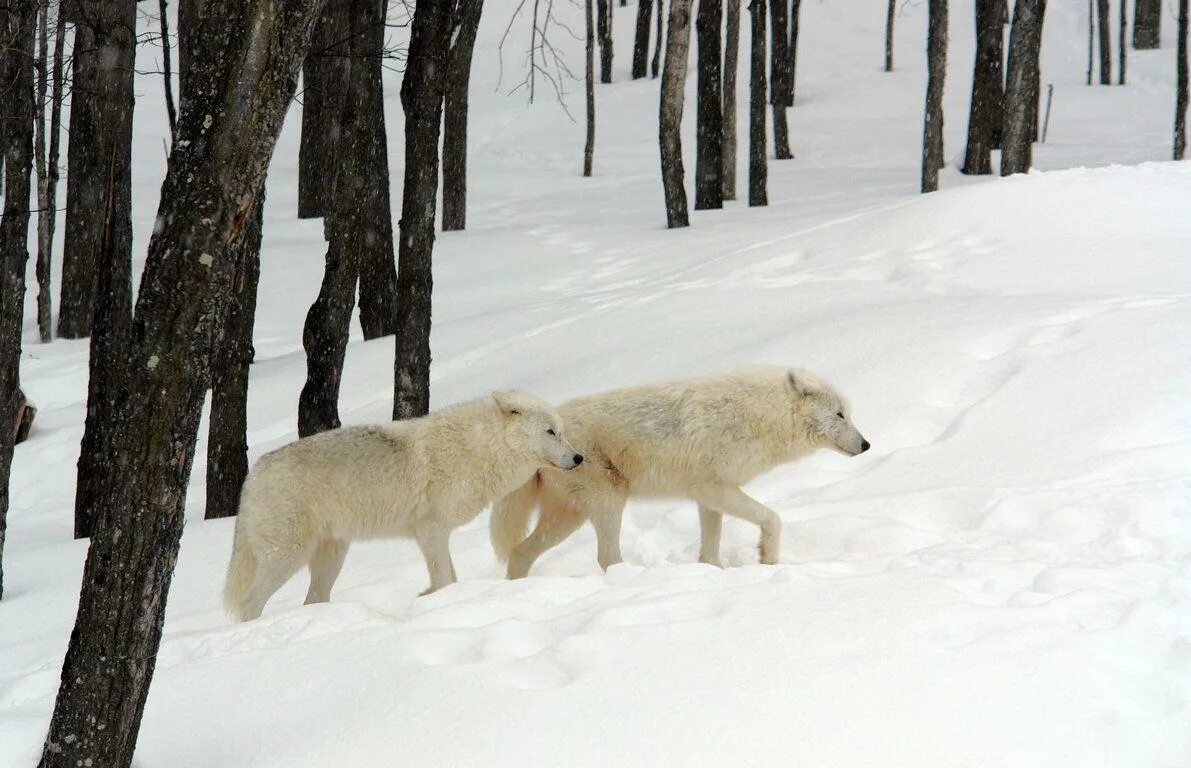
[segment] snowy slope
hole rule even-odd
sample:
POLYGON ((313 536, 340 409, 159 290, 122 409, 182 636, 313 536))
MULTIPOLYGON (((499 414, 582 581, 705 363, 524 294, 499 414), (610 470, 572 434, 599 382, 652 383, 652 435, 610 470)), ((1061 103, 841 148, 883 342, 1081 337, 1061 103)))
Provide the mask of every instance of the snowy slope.
MULTIPOLYGON (((665 232, 656 154, 656 81, 626 82, 633 8, 616 8, 617 84, 600 87, 596 178, 578 178, 583 131, 546 98, 531 107, 504 92, 520 60, 506 49, 504 87, 497 92, 497 45, 513 3, 488 3, 473 79, 470 230, 440 236, 436 252, 433 396, 436 406, 502 387, 525 387, 549 399, 747 362, 793 363, 821 373, 848 394, 873 451, 853 460, 826 454, 774 472, 749 488, 786 521, 782 566, 757 565, 755 527, 727 521, 724 571, 697 564, 697 517, 690 503, 630 503, 623 534, 626 563, 601 574, 589 528, 541 558, 531 579, 506 583, 487 543, 487 514, 456 533, 451 544, 462 582, 423 599, 425 567, 412 541, 355 545, 329 605, 301 608, 302 579, 287 584, 256 623, 232 626, 217 606, 233 523, 201 521, 204 467, 201 441, 162 649, 137 751, 139 766, 491 765, 1180 766, 1191 764, 1191 364, 1186 350, 1191 322, 1191 167, 1150 161, 1168 156, 1173 48, 1131 55, 1129 88, 1084 88, 1081 4, 1055 2, 1049 12, 1044 80, 1057 86, 1049 141, 1035 152, 1042 172, 1006 180, 943 175, 939 194, 917 196, 925 7, 905 4, 898 19, 897 73, 879 72, 883 7, 805 2, 797 106, 791 113, 797 159, 771 166, 770 208, 696 212, 690 230, 665 232)), ((73 617, 85 545, 69 540, 73 475, 84 410, 86 343, 36 344, 31 304, 22 380, 41 410, 33 440, 17 449, 6 568, 9 591, 0 607, 0 768, 33 765, 42 742, 73 617)), ((248 435, 254 457, 293 438, 304 365, 299 330, 323 270, 320 222, 294 222, 298 110, 292 112, 271 171, 248 435)), ((353 341, 340 407, 346 422, 380 421, 390 414, 392 342, 353 341)), ((146 76, 138 98, 137 249, 143 252, 163 171, 159 82, 146 76)), ((947 157, 961 156, 972 48, 970 9, 952 8, 947 157)), ((396 76, 389 76, 393 177, 400 179, 401 135, 396 76)), ((559 36, 577 67, 580 44, 559 36)), ((578 83, 568 103, 581 118, 578 83)))

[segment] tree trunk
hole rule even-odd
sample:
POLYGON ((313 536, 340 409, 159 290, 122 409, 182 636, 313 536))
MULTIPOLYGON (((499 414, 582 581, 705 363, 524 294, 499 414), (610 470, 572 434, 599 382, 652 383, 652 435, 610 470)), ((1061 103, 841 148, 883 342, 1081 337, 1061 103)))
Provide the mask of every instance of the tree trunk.
POLYGON ((48 17, 48 0, 39 0, 37 19, 37 37, 35 121, 36 129, 34 154, 37 179, 37 244, 36 277, 38 286, 37 303, 37 321, 40 341, 44 343, 52 340, 52 321, 50 280, 52 224, 55 208, 49 200, 49 181, 47 169, 46 127, 46 111, 49 74, 48 17))
POLYGON ((736 200, 737 145, 737 75, 740 32, 741 0, 727 0, 723 80, 723 99, 722 196, 724 200, 736 200))
POLYGON ((649 49, 650 28, 652 11, 652 0, 639 0, 632 63, 632 79, 643 79, 647 73, 647 61, 649 49))
POLYGON ((351 249, 345 249, 346 238, 333 236, 328 246, 324 275, 319 294, 308 313, 303 330, 303 345, 307 358, 307 379, 299 397, 298 412, 298 434, 303 437, 339 427, 338 398, 359 269, 359 254, 351 249))
POLYGON ((976 51, 965 158, 961 171, 966 174, 991 174, 991 150, 997 148, 1000 139, 1004 98, 1003 83, 1003 24, 1004 0, 976 0, 976 51))
POLYGON ((751 39, 750 74, 750 105, 749 206, 767 206, 766 94, 767 88, 766 66, 767 50, 766 9, 765 0, 750 0, 751 39))
POLYGON ((1010 36, 1005 92, 1001 176, 1027 172, 1032 165, 1032 143, 1038 108, 1039 56, 1046 0, 1016 0, 1010 36))
POLYGON ((1118 52, 1119 63, 1118 74, 1118 84, 1122 85, 1126 84, 1127 57, 1127 0, 1119 0, 1119 9, 1118 52))
POLYGON ((11 419, 17 415, 21 399, 19 377, 30 205, 34 120, 34 43, 37 8, 36 0, 11 0, 0 8, 0 93, 6 94, 5 108, 0 112, 0 153, 3 157, 3 211, 0 215, 0 411, 9 422, 0 432, 0 598, 3 594, 3 553, 10 496, 9 487, 16 434, 11 419))
POLYGON ((167 596, 182 530, 183 509, 204 392, 212 326, 231 282, 230 246, 242 234, 263 187, 264 173, 291 98, 321 0, 233 0, 205 4, 193 63, 194 98, 183 100, 176 145, 170 159, 156 220, 162 223, 150 241, 128 360, 122 367, 128 389, 112 456, 112 480, 86 560, 77 618, 63 666, 60 687, 40 764, 44 768, 73 768, 86 762, 106 768, 127 768, 131 762, 161 635, 167 596))
POLYGON ((1086 84, 1090 87, 1093 83, 1095 42, 1095 0, 1088 0, 1088 34, 1087 57, 1086 84))
POLYGON ((598 16, 597 27, 600 53, 601 71, 600 80, 603 84, 612 82, 613 43, 612 38, 612 7, 611 0, 597 0, 598 16))
POLYGON ((885 48, 884 71, 889 72, 893 71, 893 44, 894 22, 896 11, 896 6, 897 0, 888 0, 885 30, 885 48))
POLYGON ((1188 0, 1179 0, 1177 42, 1177 59, 1176 112, 1175 116, 1173 160, 1183 160, 1185 155, 1186 141, 1186 115, 1188 104, 1188 0))
POLYGON ((167 0, 159 0, 159 24, 163 57, 163 83, 169 129, 172 144, 176 128, 177 115, 173 92, 173 88, 171 68, 171 50, 167 11, 167 0))
MULTIPOLYGON (((352 29, 350 14, 352 0, 328 0, 321 14, 310 47, 310 53, 303 64, 301 137, 299 151, 298 218, 324 218, 331 212, 338 155, 337 144, 341 131, 342 102, 346 92, 351 61, 348 50, 352 29)), ((194 3, 206 0, 189 0, 194 3)))
POLYGON ((1109 0, 1097 0, 1097 10, 1099 34, 1099 72, 1101 85, 1111 85, 1111 40, 1109 0))
POLYGON ((921 192, 935 192, 938 187, 938 171, 944 166, 943 123, 944 116, 942 102, 946 69, 948 0, 929 0, 928 13, 928 78, 925 105, 921 192))
POLYGON ((432 255, 435 236, 435 215, 439 158, 438 147, 444 92, 442 73, 451 26, 451 6, 447 3, 419 5, 415 7, 405 75, 401 87, 401 100, 405 114, 405 168, 400 229, 398 298, 399 318, 396 338, 393 419, 404 419, 423 415, 429 411, 430 338, 432 305, 432 255))
POLYGON ((1133 45, 1136 50, 1155 49, 1160 48, 1160 34, 1162 7, 1162 0, 1135 0, 1134 13, 1133 45))
POLYGON ((687 63, 689 51, 691 0, 671 0, 670 6, 665 61, 662 76, 659 115, 659 136, 661 167, 668 229, 690 226, 684 179, 681 140, 681 130, 687 63))
POLYGON ((453 21, 453 30, 448 57, 446 90, 444 100, 444 124, 442 168, 443 180, 443 231, 464 230, 466 221, 466 195, 468 92, 471 62, 482 9, 482 0, 457 0, 453 21))
POLYGON ((796 91, 797 53, 800 23, 801 0, 792 0, 790 15, 790 35, 789 50, 790 68, 789 85, 790 89, 789 102, 792 107, 794 103, 796 91))
MULTIPOLYGON (((106 500, 105 482, 109 475, 104 469, 112 462, 112 442, 119 425, 118 405, 126 378, 121 369, 127 358, 131 316, 131 143, 132 137, 134 36, 136 9, 133 0, 114 2, 84 0, 83 18, 100 20, 92 27, 96 39, 106 39, 120 55, 115 66, 97 67, 89 75, 96 90, 86 97, 88 120, 102 128, 76 151, 74 147, 77 135, 73 104, 78 102, 78 82, 74 83, 68 173, 75 173, 76 159, 91 162, 91 152, 103 150, 103 165, 98 168, 96 177, 78 185, 89 198, 103 206, 97 211, 75 212, 75 232, 90 237, 89 228, 98 221, 98 239, 86 257, 95 278, 87 308, 93 313, 78 330, 91 331, 87 411, 77 468, 74 534, 77 539, 92 536, 100 505, 106 500), (118 19, 110 16, 114 8, 123 13, 118 19)), ((69 255, 71 231, 71 180, 68 175, 67 247, 64 257, 69 255)), ((68 288, 64 262, 63 299, 59 328, 61 334, 68 318, 65 296, 68 288)), ((89 27, 81 21, 74 34, 89 27)), ((73 205, 79 204, 77 187, 73 205)))
MULTIPOLYGON (((81 17, 75 28, 75 37, 68 151, 67 205, 64 236, 63 269, 59 318, 59 335, 66 338, 88 337, 94 312, 100 242, 105 220, 108 164, 114 145, 131 142, 133 60, 135 55, 135 0, 79 0, 81 17), (106 62, 112 56, 115 66, 106 62)), ((132 255, 129 216, 131 177, 128 147, 118 148, 114 187, 118 253, 132 255)))
POLYGON ((656 78, 660 75, 661 57, 663 47, 664 29, 663 19, 664 7, 664 0, 655 0, 656 14, 656 26, 654 50, 651 62, 651 77, 656 78))
POLYGON ((250 366, 254 358, 253 333, 260 265, 260 247, 262 235, 264 194, 263 186, 246 226, 229 250, 235 273, 230 296, 218 329, 218 341, 213 348, 213 364, 211 374, 211 399, 207 450, 205 519, 211 519, 237 515, 241 489, 248 473, 247 406, 250 366))
POLYGON ((786 0, 769 0, 771 28, 771 51, 770 102, 773 108, 775 155, 776 159, 792 159, 790 147, 786 109, 790 104, 791 87, 790 82, 789 25, 789 16, 786 0))
POLYGON ((594 41, 593 0, 585 0, 585 27, 586 63, 585 74, 586 118, 586 137, 584 153, 583 176, 588 177, 592 176, 595 135, 595 100, 594 77, 594 41))
POLYGON ((391 335, 396 329, 396 271, 391 214, 387 138, 382 79, 386 28, 387 0, 333 0, 350 6, 353 33, 348 44, 350 82, 346 89, 347 99, 356 99, 355 109, 341 117, 339 142, 336 147, 340 162, 335 181, 336 199, 331 207, 331 217, 342 203, 353 205, 350 214, 354 226, 346 232, 342 227, 329 226, 333 238, 337 232, 351 238, 350 246, 359 250, 359 286, 360 322, 365 340, 391 335), (345 173, 344 165, 348 154, 360 155, 351 161, 351 173, 345 173), (347 124, 349 118, 362 125, 347 124))
POLYGON ((723 18, 723 0, 699 0, 696 27, 698 47, 697 94, 696 171, 696 209, 720 209, 723 204, 722 156, 723 134, 722 98, 721 33, 723 18))

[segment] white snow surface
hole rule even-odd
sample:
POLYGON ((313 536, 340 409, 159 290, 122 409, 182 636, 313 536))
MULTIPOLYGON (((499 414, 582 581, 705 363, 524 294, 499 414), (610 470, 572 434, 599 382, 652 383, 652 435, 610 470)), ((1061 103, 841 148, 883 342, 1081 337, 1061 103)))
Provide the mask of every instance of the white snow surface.
MULTIPOLYGON (((1167 163, 1173 100, 1173 25, 1166 14, 1163 50, 1131 53, 1128 87, 1084 87, 1084 5, 1066 0, 1048 8, 1043 82, 1056 84, 1048 143, 1036 146, 1037 172, 1007 180, 959 176, 973 48, 971 8, 952 7, 943 192, 917 195, 924 77, 925 3, 900 5, 895 73, 880 73, 884 3, 804 2, 797 103, 790 113, 796 160, 770 164, 770 207, 694 212, 689 230, 665 231, 656 145, 657 80, 627 81, 634 7, 616 9, 616 83, 599 87, 595 179, 579 178, 583 134, 538 82, 538 104, 505 92, 520 77, 525 21, 514 27, 498 92, 497 44, 514 3, 488 2, 477 48, 472 85, 469 230, 439 235, 435 251, 433 405, 516 386, 557 401, 582 393, 753 362, 801 365, 833 381, 848 397, 873 450, 858 459, 826 454, 771 472, 747 489, 785 520, 781 566, 758 565, 755 527, 728 520, 723 570, 697 564, 698 518, 690 502, 629 503, 623 533, 625 563, 600 572, 590 527, 545 555, 526 581, 506 582, 487 542, 487 513, 455 533, 451 544, 461 582, 425 598, 426 568, 412 541, 355 544, 329 604, 303 608, 304 574, 285 586, 255 623, 232 625, 218 606, 234 523, 202 520, 205 440, 200 439, 165 632, 137 748, 137 766, 920 766, 1191 766, 1191 166, 1167 163)), ((86 342, 37 343, 30 290, 21 378, 41 410, 32 438, 16 450, 0 627, 0 767, 32 766, 42 744, 76 607, 86 543, 70 540, 73 485, 86 388, 86 342)), ((297 395, 305 376, 300 327, 323 273, 322 223, 295 220, 298 107, 293 108, 271 168, 248 426, 252 458, 295 437, 297 395)), ((138 272, 151 230, 163 171, 163 110, 157 76, 139 76, 134 199, 138 272)), ((340 406, 347 424, 388 419, 392 388, 392 339, 363 343, 354 326, 340 406)), ((403 165, 399 74, 386 73, 395 210, 403 165)), ((581 44, 555 27, 556 42, 581 73, 581 44)), ((742 56, 740 135, 745 142, 747 56, 742 56)), ((582 119, 581 84, 569 82, 568 106, 582 119)), ((580 11, 555 3, 559 17, 581 32, 580 11)), ((687 125, 688 181, 693 171, 693 126, 687 125)))

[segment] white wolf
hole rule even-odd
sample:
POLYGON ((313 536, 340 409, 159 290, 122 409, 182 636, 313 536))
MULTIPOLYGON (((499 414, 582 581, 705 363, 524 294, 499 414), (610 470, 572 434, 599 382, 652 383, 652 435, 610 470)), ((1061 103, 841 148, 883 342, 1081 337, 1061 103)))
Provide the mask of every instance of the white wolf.
POLYGON ((567 474, 545 468, 493 506, 490 534, 499 559, 508 561, 508 578, 525 577, 535 560, 590 519, 597 533, 599 565, 604 568, 621 561, 619 538, 624 505, 629 497, 687 498, 698 503, 702 535, 700 562, 718 565, 723 513, 760 525, 760 561, 771 565, 779 559, 781 522, 777 514, 742 491, 740 486, 772 468, 828 447, 853 457, 871 446, 851 422, 849 406, 830 386, 805 371, 766 367, 739 370, 697 379, 612 391, 571 400, 558 408, 575 448, 587 457, 583 467, 567 474), (525 528, 535 506, 540 509, 536 529, 526 539, 525 528))
POLYGON ((456 581, 448 545, 450 531, 474 518, 494 499, 509 493, 545 465, 568 471, 584 460, 563 437, 562 422, 554 408, 525 393, 507 392, 448 408, 420 418, 377 425, 340 428, 299 440, 263 456, 251 470, 243 487, 224 595, 225 606, 241 621, 259 617, 266 602, 302 565, 309 565, 311 580, 305 603, 327 602, 352 538, 415 537, 428 565, 431 592, 456 581))

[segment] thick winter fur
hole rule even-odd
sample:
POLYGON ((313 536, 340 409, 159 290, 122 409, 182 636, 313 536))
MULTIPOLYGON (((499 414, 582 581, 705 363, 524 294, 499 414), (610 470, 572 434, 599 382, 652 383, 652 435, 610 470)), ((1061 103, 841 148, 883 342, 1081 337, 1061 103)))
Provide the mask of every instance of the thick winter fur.
POLYGON ((259 617, 267 600, 304 564, 312 575, 306 603, 327 601, 352 539, 414 537, 427 561, 431 592, 456 580, 447 542, 451 530, 473 519, 491 501, 516 489, 542 467, 570 470, 583 460, 563 436, 561 419, 552 407, 524 393, 501 393, 412 420, 332 430, 297 441, 262 457, 250 471, 243 488, 224 596, 225 605, 239 621, 259 617))
POLYGON ((536 559, 590 519, 597 531, 599 564, 604 568, 621 561, 619 537, 623 508, 629 497, 686 498, 698 503, 702 535, 700 561, 719 565, 720 531, 725 513, 760 525, 760 562, 776 563, 779 557, 781 525, 778 515, 743 492, 741 486, 762 473, 827 447, 853 457, 869 449, 869 444, 851 422, 849 406, 833 388, 807 372, 767 367, 728 372, 703 378, 612 391, 569 401, 559 408, 570 440, 587 461, 573 472, 544 469, 494 505, 490 530, 497 555, 508 562, 508 578, 525 577, 536 559), (524 531, 535 507, 540 508, 537 527, 526 539, 524 531))

